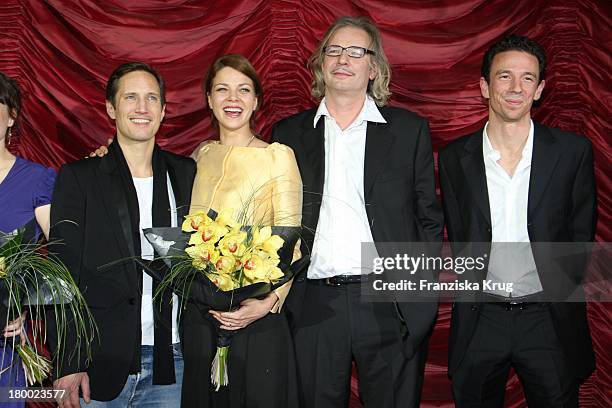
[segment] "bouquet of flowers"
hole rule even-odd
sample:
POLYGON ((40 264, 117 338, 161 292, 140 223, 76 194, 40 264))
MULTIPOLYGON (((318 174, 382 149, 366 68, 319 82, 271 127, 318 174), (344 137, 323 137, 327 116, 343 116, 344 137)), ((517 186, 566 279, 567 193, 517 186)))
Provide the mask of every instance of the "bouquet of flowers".
MULTIPOLYGON (((43 255, 45 245, 33 242, 35 226, 35 219, 24 227, 8 234, 0 233, 0 324, 4 327, 10 322, 19 319, 24 311, 35 317, 42 316, 46 319, 44 308, 50 305, 54 309, 59 338, 57 353, 63 352, 63 334, 67 325, 72 323, 76 326, 78 346, 83 341, 86 347, 87 358, 91 359, 90 343, 96 329, 84 299, 66 267, 59 261, 50 255, 43 255)), ((32 330, 33 341, 27 336, 19 340, 13 336, 12 346, 21 358, 29 385, 39 383, 48 376, 51 370, 51 362, 36 351, 37 343, 45 341, 45 334, 38 325, 33 325, 32 330)), ((9 345, 8 340, 4 339, 4 350, 9 345)))
MULTIPOLYGON (((292 227, 244 225, 230 217, 233 211, 225 209, 217 213, 213 211, 193 213, 187 216, 181 228, 153 228, 144 230, 145 236, 171 269, 163 277, 161 271, 150 264, 144 266, 148 271, 162 281, 158 287, 158 294, 170 287, 180 296, 205 305, 214 310, 234 310, 245 299, 263 297, 290 280, 293 275, 290 269, 294 247, 299 237, 301 227, 292 227), (194 279, 199 284, 193 285, 194 279)), ((233 332, 220 329, 216 321, 218 331, 217 352, 211 368, 211 380, 218 391, 221 386, 228 384, 227 369, 227 357, 233 332)))

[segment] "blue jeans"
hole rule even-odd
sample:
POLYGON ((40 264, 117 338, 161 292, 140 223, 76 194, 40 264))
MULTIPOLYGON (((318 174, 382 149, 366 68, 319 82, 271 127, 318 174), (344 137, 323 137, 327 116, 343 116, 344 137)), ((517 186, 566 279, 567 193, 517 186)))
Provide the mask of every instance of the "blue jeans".
POLYGON ((133 374, 129 375, 125 384, 119 395, 114 399, 110 401, 98 401, 92 400, 90 404, 86 404, 81 397, 81 406, 87 408, 130 408, 134 407, 159 408, 167 408, 180 407, 181 399, 181 390, 183 374, 183 360, 180 348, 180 344, 174 344, 174 361, 176 380, 175 384, 165 385, 152 385, 153 359, 153 346, 141 346, 141 372, 137 374, 133 374))

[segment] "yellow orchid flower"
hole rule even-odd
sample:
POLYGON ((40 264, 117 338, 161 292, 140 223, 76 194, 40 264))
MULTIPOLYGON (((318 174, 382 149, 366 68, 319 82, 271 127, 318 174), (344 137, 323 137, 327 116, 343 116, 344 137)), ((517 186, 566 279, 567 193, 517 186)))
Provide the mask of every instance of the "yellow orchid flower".
POLYGON ((241 257, 245 253, 246 249, 245 242, 247 238, 247 233, 238 229, 233 230, 227 234, 219 241, 218 246, 222 254, 226 256, 230 256, 241 257))
POLYGON ((234 215, 234 210, 225 208, 218 212, 215 222, 223 226, 226 226, 232 229, 240 229, 240 224, 234 220, 233 213, 234 215))
POLYGON ((187 215, 182 225, 182 230, 186 232, 193 232, 198 230, 202 225, 208 224, 213 221, 208 217, 206 213, 202 211, 200 211, 193 214, 187 215))
POLYGON ((279 260, 268 258, 266 254, 259 254, 254 252, 247 255, 247 257, 243 258, 244 272, 245 277, 253 283, 260 282, 273 282, 281 278, 283 274, 277 266, 279 260))
POLYGON ((225 274, 229 274, 237 270, 241 265, 240 261, 235 258, 236 257, 230 256, 222 256, 214 263, 216 270, 220 273, 225 274))
POLYGON ((6 268, 5 257, 0 257, 0 278, 6 276, 6 268))
POLYGON ((250 253, 243 263, 244 269, 243 271, 246 278, 252 281, 264 279, 266 275, 264 260, 256 254, 250 253))
POLYGON ((280 261, 280 260, 277 253, 273 253, 271 254, 260 247, 256 247, 251 249, 251 254, 255 255, 263 260, 270 260, 272 264, 276 266, 280 261))
POLYGON ((267 226, 260 229, 254 228, 253 231, 253 247, 260 248, 266 252, 270 257, 278 258, 278 250, 283 246, 284 242, 283 238, 277 235, 272 235, 272 231, 271 227, 267 226))
POLYGON ((267 279, 271 282, 273 283, 281 279, 284 275, 280 268, 277 267, 279 260, 273 258, 269 258, 265 260, 265 263, 268 269, 267 275, 267 279))
POLYGON ((224 291, 232 290, 240 286, 228 275, 226 274, 211 273, 207 273, 207 277, 219 288, 224 291))
POLYGON ((284 239, 277 235, 273 235, 267 239, 262 245, 262 249, 268 253, 272 257, 278 258, 278 252, 282 247, 284 243, 284 239))
POLYGON ((201 244, 185 248, 185 251, 192 259, 193 266, 200 270, 203 270, 210 266, 215 264, 220 257, 220 253, 216 248, 214 244, 201 244))
POLYGON ((261 228, 253 227, 252 231, 252 235, 253 237, 252 242, 253 246, 258 246, 262 244, 269 238, 271 237, 271 227, 267 226, 261 228))
POLYGON ((190 245, 196 245, 206 243, 210 244, 214 244, 218 242, 220 238, 227 234, 229 230, 215 221, 213 221, 208 224, 201 225, 195 233, 191 234, 189 242, 190 245))

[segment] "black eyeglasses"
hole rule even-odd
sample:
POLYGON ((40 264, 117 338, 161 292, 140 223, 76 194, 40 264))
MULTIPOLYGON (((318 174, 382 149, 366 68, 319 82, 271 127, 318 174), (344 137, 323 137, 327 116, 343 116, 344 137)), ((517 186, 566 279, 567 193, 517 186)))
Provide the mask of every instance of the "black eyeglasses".
POLYGON ((337 45, 329 45, 324 48, 324 52, 326 56, 335 57, 339 57, 342 53, 342 52, 346 50, 348 56, 354 58, 362 58, 366 54, 375 55, 375 52, 366 48, 357 46, 352 46, 344 47, 337 45))

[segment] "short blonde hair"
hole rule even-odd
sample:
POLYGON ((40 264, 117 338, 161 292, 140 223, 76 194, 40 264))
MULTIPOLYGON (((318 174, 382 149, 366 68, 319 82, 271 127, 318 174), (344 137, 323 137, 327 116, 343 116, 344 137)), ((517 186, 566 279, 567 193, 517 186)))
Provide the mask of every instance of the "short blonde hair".
POLYGON ((313 77, 311 88, 311 94, 315 99, 320 100, 325 96, 325 87, 322 66, 325 55, 324 50, 333 34, 338 30, 345 27, 355 27, 363 30, 369 35, 371 42, 369 48, 376 53, 370 56, 370 65, 377 70, 377 74, 375 78, 369 81, 367 92, 373 99, 379 107, 386 105, 391 95, 389 88, 391 77, 391 67, 385 54, 382 45, 382 38, 378 29, 375 25, 369 18, 361 16, 362 17, 340 17, 329 27, 323 39, 309 60, 309 64, 313 77))

